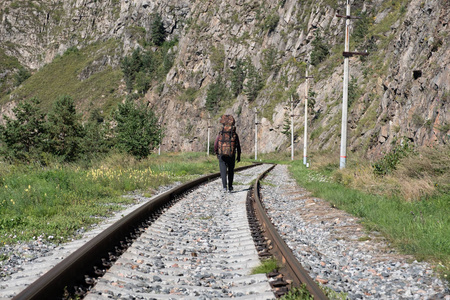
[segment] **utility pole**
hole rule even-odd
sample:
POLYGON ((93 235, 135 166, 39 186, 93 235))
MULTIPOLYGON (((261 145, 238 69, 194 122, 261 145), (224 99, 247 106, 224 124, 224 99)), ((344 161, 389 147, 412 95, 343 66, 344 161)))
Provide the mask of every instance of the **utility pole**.
POLYGON ((308 136, 307 132, 308 124, 307 119, 308 121, 308 92, 309 86, 308 88, 309 78, 313 78, 312 76, 308 76, 308 68, 307 66, 305 76, 306 80, 305 93, 305 103, 304 130, 304 135, 303 160, 303 164, 306 165, 307 165, 307 150, 308 136))
POLYGON ((161 155, 161 151, 162 135, 162 129, 163 121, 162 117, 161 117, 158 123, 159 129, 160 129, 159 136, 159 142, 158 151, 158 155, 161 155))
POLYGON ((346 16, 338 15, 335 16, 346 19, 345 36, 345 49, 343 53, 344 59, 344 72, 343 95, 342 112, 341 135, 340 160, 340 169, 345 168, 347 155, 346 153, 347 135, 347 122, 348 100, 348 93, 349 71, 349 57, 356 55, 368 55, 367 52, 349 52, 349 41, 350 19, 360 19, 359 17, 355 17, 350 15, 350 5, 349 0, 347 0, 346 9, 346 16))
POLYGON ((257 114, 257 110, 258 109, 254 108, 255 116, 255 162, 257 159, 257 155, 258 139, 258 126, 259 122, 258 124, 257 114))
POLYGON ((208 113, 207 130, 207 156, 209 156, 210 142, 210 131, 211 125, 210 127, 210 122, 211 116, 210 118, 210 113, 208 113))
POLYGON ((294 113, 293 100, 293 96, 291 96, 291 160, 294 160, 294 113))

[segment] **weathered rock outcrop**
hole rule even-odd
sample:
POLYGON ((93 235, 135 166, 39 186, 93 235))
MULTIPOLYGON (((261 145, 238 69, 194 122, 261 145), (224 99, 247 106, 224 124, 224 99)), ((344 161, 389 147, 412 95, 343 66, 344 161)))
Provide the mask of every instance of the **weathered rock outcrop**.
MULTIPOLYGON (((289 147, 289 138, 282 132, 286 124, 286 117, 293 113, 296 117, 296 149, 301 150, 303 142, 305 62, 312 62, 311 55, 316 49, 313 42, 317 36, 322 37, 331 52, 324 61, 311 68, 310 90, 314 92, 315 105, 310 114, 310 146, 316 149, 338 149, 340 141, 340 117, 342 93, 342 59, 344 20, 336 17, 338 10, 345 11, 345 0, 331 5, 327 1, 259 0, 202 1, 149 0, 67 1, 46 0, 37 2, 6 1, 0 4, 0 43, 7 54, 18 58, 22 64, 32 69, 38 69, 68 48, 113 38, 121 41, 120 53, 126 54, 138 46, 143 35, 149 35, 154 12, 162 16, 169 39, 178 38, 176 61, 166 78, 163 89, 156 87, 148 92, 145 98, 160 115, 166 129, 162 149, 168 151, 202 151, 206 149, 208 121, 213 127, 211 140, 218 130, 218 116, 225 112, 235 114, 244 152, 253 152, 255 108, 258 113, 259 150, 263 152, 283 150, 289 147), (230 77, 238 59, 250 61, 262 75, 264 87, 252 102, 243 92, 230 102, 223 103, 209 122, 206 100, 208 86, 216 80, 219 75, 224 76, 227 87, 232 86, 230 77), (289 109, 290 93, 294 89, 301 96, 292 113, 289 109), (188 89, 198 90, 196 99, 188 102, 181 95, 188 89), (267 56, 268 50, 275 54, 269 65, 267 56)), ((355 78, 352 92, 355 98, 349 109, 349 148, 353 151, 363 151, 370 157, 377 157, 391 148, 394 141, 406 137, 418 145, 448 144, 450 131, 450 88, 450 56, 449 35, 450 5, 447 1, 433 0, 423 1, 419 0, 391 1, 374 0, 352 3, 352 12, 367 15, 371 28, 357 45, 368 48, 369 56, 363 60, 356 57, 350 58, 350 75, 355 78)), ((106 63, 118 67, 118 57, 99 62, 80 74, 80 80, 89 76, 106 63)))

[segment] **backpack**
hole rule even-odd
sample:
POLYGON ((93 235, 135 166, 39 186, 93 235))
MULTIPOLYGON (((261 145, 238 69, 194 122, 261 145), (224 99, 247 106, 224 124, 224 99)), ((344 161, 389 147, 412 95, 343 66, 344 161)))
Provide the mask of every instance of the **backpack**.
POLYGON ((231 157, 233 157, 235 153, 237 136, 235 131, 235 127, 233 126, 228 125, 224 125, 222 129, 219 133, 218 148, 219 155, 231 157))
POLYGON ((237 135, 235 131, 235 119, 230 115, 222 115, 220 122, 223 124, 223 128, 219 133, 218 147, 218 151, 219 155, 231 157, 235 154, 237 135))

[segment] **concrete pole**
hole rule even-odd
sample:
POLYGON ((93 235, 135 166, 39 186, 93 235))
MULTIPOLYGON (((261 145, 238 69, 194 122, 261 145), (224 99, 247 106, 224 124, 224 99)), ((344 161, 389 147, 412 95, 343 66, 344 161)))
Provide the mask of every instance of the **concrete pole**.
POLYGON ((291 97, 291 160, 294 160, 294 113, 293 102, 292 95, 291 97))
POLYGON ((303 160, 303 164, 306 165, 307 163, 307 149, 308 137, 307 133, 308 121, 307 123, 308 117, 308 80, 309 82, 308 75, 308 69, 306 69, 306 80, 305 85, 306 83, 305 92, 305 103, 304 130, 304 135, 303 160))
POLYGON ((207 156, 209 156, 210 142, 210 129, 208 125, 207 134, 208 134, 207 141, 207 156))
POLYGON ((210 142, 210 114, 208 114, 207 129, 207 156, 209 156, 210 142))
MULTIPOLYGON (((344 60, 344 73, 343 94, 342 113, 341 136, 340 159, 340 169, 345 168, 346 164, 346 158, 347 158, 346 154, 347 134, 347 121, 348 99, 348 92, 349 70, 349 57, 345 55, 344 60)), ((346 20, 345 39, 345 52, 349 52, 349 38, 350 16, 350 7, 349 0, 347 0, 346 15, 347 16, 346 20)))
POLYGON ((258 129, 256 128, 258 128, 257 124, 258 126, 257 117, 257 112, 255 108, 255 160, 257 160, 257 154, 258 138, 258 129))
MULTIPOLYGON (((161 155, 161 141, 162 143, 161 138, 161 132, 159 135, 159 144, 158 151, 158 155, 161 155)), ((159 125, 160 127, 160 131, 161 129, 161 124, 159 125)))

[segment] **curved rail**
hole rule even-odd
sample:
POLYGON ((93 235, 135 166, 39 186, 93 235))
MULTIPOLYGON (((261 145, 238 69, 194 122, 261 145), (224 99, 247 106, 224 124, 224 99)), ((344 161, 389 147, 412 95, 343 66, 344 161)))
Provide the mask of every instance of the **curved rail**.
POLYGON ((307 289, 314 298, 315 299, 326 300, 328 298, 313 279, 309 275, 299 262, 290 249, 278 233, 265 212, 265 210, 262 205, 259 195, 260 180, 277 165, 273 165, 273 166, 260 175, 255 182, 253 187, 255 208, 257 217, 260 220, 265 231, 265 235, 272 241, 271 245, 274 247, 270 251, 276 258, 282 262, 286 270, 284 274, 293 281, 292 286, 299 287, 303 284, 305 284, 307 289))
MULTIPOLYGON (((219 177, 221 173, 214 173, 196 179, 179 186, 164 193, 158 196, 115 223, 81 247, 42 276, 13 298, 14 300, 47 299, 61 299, 66 288, 72 286, 83 285, 84 281, 83 274, 91 274, 94 265, 101 265, 102 258, 108 257, 108 252, 114 252, 116 247, 122 243, 130 234, 137 227, 148 220, 150 216, 174 199, 187 191, 200 184, 219 177)), ((234 171, 241 171, 261 164, 259 163, 251 165, 237 168, 234 171)))

